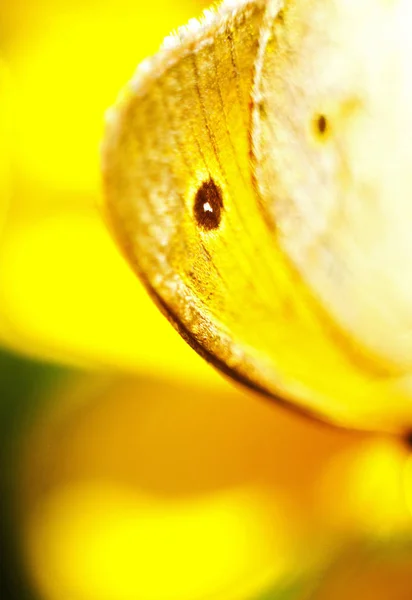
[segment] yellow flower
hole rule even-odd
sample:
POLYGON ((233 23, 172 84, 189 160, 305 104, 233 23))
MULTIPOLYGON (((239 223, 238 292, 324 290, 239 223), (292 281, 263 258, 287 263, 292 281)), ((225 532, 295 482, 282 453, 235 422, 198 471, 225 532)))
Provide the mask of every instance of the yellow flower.
MULTIPOLYGON (((294 589, 293 598, 304 598, 311 589, 317 597, 340 598, 334 590, 326 597, 318 582, 325 582, 325 590, 350 589, 352 598, 364 598, 362 577, 339 584, 349 550, 367 544, 379 549, 373 559, 359 551, 359 564, 368 561, 368 591, 391 599, 392 566, 387 567, 385 548, 412 535, 412 524, 405 487, 409 474, 407 449, 391 438, 339 431, 299 418, 227 384, 184 344, 154 307, 112 243, 97 208, 100 194, 99 151, 104 111, 142 58, 154 52, 167 32, 201 11, 208 1, 187 0, 140 3, 133 0, 70 2, 63 0, 18 0, 0 5, 0 20, 6 31, 0 46, 7 68, 0 67, 0 224, 10 202, 0 241, 0 339, 5 347, 36 357, 95 370, 90 374, 77 373, 50 393, 26 428, 16 467, 18 539, 27 577, 40 597, 49 600, 246 600, 269 591, 271 599, 294 589), (380 578, 382 561, 390 574, 385 585, 380 578), (9 156, 13 177, 10 185, 9 156)), ((395 575, 401 595, 409 584, 409 573, 395 575)))

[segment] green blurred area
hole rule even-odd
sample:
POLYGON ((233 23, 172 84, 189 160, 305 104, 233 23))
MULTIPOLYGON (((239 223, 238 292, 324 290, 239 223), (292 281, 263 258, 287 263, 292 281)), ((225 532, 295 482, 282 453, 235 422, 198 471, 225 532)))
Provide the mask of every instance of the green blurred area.
POLYGON ((65 369, 48 364, 27 360, 0 348, 0 514, 0 546, 1 550, 0 571, 0 597, 4 600, 35 600, 37 597, 26 579, 24 566, 21 561, 21 553, 19 547, 18 524, 19 518, 16 508, 18 504, 16 485, 18 478, 21 441, 33 420, 50 396, 48 392, 68 378, 70 373, 65 369))

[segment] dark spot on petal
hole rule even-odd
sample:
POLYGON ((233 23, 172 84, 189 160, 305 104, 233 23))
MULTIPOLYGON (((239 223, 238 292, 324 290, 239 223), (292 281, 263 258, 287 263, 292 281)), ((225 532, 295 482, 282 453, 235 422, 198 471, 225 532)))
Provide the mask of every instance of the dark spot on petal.
POLYGON ((327 117, 322 114, 318 114, 315 118, 313 122, 313 128, 314 126, 315 135, 319 138, 317 139, 322 139, 326 138, 329 133, 330 127, 327 117))
POLYGON ((257 106, 259 113, 259 115, 262 120, 267 118, 267 116, 266 103, 262 100, 258 102, 257 106))
POLYGON ((220 225, 223 206, 222 192, 212 178, 207 181, 203 182, 196 194, 194 204, 194 216, 199 227, 205 230, 210 230, 217 229, 220 225))

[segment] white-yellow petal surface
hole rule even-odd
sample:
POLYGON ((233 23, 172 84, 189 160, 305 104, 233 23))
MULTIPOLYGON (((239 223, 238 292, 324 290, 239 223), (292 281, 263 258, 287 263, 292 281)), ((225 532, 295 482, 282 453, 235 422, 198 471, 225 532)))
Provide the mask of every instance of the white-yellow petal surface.
POLYGON ((405 433, 412 425, 412 407, 411 208, 410 143, 412 127, 412 79, 407 22, 412 23, 412 13, 405 2, 277 0, 228 0, 197 24, 192 23, 166 42, 158 54, 142 64, 108 116, 103 158, 106 209, 115 237, 135 271, 174 326, 207 359, 248 386, 337 424, 405 433))

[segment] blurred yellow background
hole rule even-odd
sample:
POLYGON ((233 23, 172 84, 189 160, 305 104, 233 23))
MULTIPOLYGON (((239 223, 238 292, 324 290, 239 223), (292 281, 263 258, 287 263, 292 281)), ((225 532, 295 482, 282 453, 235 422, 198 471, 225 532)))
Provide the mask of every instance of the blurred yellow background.
MULTIPOLYGON (((10 501, 2 519, 11 525, 7 540, 19 555, 20 576, 27 581, 31 598, 50 600, 221 600, 334 598, 412 599, 410 460, 407 447, 392 438, 339 431, 299 418, 225 382, 184 344, 150 301, 112 243, 98 212, 100 196, 99 151, 105 112, 142 58, 155 52, 168 32, 201 12, 208 2, 197 0, 138 2, 129 0, 81 1, 18 0, 0 4, 0 338, 4 347, 38 359, 64 363, 78 370, 60 372, 53 386, 44 382, 55 368, 0 354, 0 389, 3 485, 10 501)), ((10 586, 4 599, 23 598, 10 586)))
POLYGON ((100 189, 99 150, 103 132, 105 110, 111 105, 142 59, 156 51, 167 33, 200 12, 207 3, 188 0, 172 3, 165 0, 145 5, 127 0, 116 2, 30 2, 2 3, 0 17, 4 30, 0 51, 11 75, 8 93, 2 94, 2 104, 13 107, 13 119, 8 118, 13 167, 12 200, 1 245, 0 264, 0 340, 12 347, 36 355, 62 359, 74 363, 158 370, 158 336, 162 339, 165 369, 182 372, 182 364, 188 361, 198 377, 204 377, 204 366, 165 323, 114 247, 99 214, 100 189))

